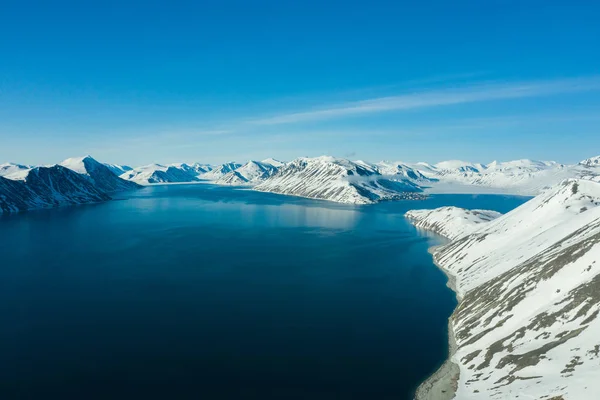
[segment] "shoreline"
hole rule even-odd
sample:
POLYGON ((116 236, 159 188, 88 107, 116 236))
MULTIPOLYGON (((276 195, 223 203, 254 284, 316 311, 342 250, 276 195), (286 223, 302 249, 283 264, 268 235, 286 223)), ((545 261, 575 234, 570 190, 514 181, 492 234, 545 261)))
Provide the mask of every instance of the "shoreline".
MULTIPOLYGON (((450 400, 455 397, 458 386, 458 381, 460 374, 459 366, 452 359, 457 350, 456 342, 452 326, 453 313, 448 320, 448 339, 449 349, 447 358, 438 370, 437 370, 419 385, 415 393, 415 400, 450 400)), ((434 255, 437 248, 441 247, 441 245, 429 247, 428 251, 432 256, 433 263, 445 274, 448 280, 446 285, 456 294, 457 303, 457 307, 460 302, 460 298, 455 287, 455 277, 452 275, 437 262, 434 255)))

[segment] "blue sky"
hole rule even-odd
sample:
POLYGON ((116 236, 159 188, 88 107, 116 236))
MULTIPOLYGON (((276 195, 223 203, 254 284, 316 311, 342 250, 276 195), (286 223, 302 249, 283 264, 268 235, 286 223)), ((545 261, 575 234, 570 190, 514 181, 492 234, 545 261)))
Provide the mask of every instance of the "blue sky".
POLYGON ((154 162, 200 161, 212 163, 274 157, 282 159, 325 154, 367 160, 439 161, 446 159, 466 159, 479 162, 528 158, 574 162, 600 153, 600 3, 589 1, 384 1, 152 1, 3 1, 0 7, 0 162, 53 163, 70 156, 90 154, 103 161, 139 165, 154 162))

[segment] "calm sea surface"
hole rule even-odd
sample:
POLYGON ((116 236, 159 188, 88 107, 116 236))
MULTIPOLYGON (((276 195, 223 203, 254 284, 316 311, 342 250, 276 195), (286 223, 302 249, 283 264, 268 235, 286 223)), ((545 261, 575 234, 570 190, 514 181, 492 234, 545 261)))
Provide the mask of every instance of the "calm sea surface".
POLYGON ((447 205, 508 211, 525 202, 526 198, 485 195, 436 195, 425 201, 400 201, 368 206, 351 206, 207 185, 173 185, 148 188, 104 204, 32 212, 0 217, 0 399, 369 399, 409 399, 418 384, 439 366, 447 355, 446 321, 455 306, 454 294, 446 287, 446 277, 433 265, 427 248, 441 241, 437 237, 419 232, 405 220, 402 213, 413 208, 431 208, 447 205))

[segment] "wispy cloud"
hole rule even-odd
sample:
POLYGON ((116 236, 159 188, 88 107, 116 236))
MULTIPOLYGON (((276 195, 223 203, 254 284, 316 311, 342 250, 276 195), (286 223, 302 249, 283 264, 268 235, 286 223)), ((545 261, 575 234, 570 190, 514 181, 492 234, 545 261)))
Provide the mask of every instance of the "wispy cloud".
POLYGON ((415 92, 400 95, 375 98, 336 104, 310 110, 287 113, 265 118, 251 120, 247 123, 258 125, 270 125, 287 124, 329 119, 380 112, 405 110, 498 100, 538 97, 587 91, 600 90, 600 76, 566 79, 547 81, 535 81, 525 82, 480 84, 450 89, 415 92))

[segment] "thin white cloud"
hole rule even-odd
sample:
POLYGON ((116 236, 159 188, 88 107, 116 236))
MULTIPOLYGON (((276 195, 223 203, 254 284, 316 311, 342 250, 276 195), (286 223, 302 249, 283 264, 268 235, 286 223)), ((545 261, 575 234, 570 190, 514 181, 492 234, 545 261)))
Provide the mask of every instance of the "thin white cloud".
POLYGON ((548 81, 540 81, 494 84, 482 84, 442 90, 416 92, 395 96, 383 97, 337 104, 317 109, 288 113, 266 118, 251 120, 247 122, 257 125, 270 125, 287 124, 329 119, 380 112, 405 110, 498 100, 538 97, 596 90, 600 90, 600 76, 566 79, 548 81))

